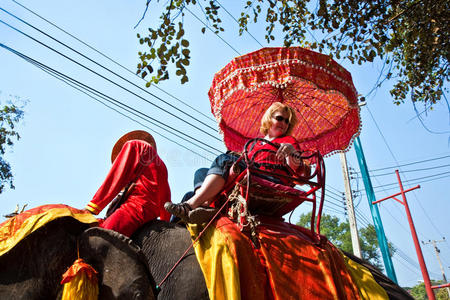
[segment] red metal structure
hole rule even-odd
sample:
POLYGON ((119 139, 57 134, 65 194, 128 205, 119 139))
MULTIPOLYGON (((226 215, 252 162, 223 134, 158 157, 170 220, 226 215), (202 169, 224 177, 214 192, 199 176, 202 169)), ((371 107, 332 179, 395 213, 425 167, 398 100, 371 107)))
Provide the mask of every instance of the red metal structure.
MULTIPOLYGON (((247 141, 243 154, 231 169, 230 177, 226 185, 221 194, 224 195, 227 202, 233 202, 231 194, 235 192, 239 193, 244 201, 240 203, 230 203, 229 212, 234 204, 235 215, 234 218, 242 230, 247 226, 252 227, 251 220, 254 215, 267 216, 277 218, 281 218, 286 214, 292 211, 298 206, 304 202, 310 202, 312 206, 311 225, 309 235, 315 242, 319 243, 321 239, 320 232, 320 221, 323 209, 325 190, 325 166, 322 157, 318 151, 305 151, 297 158, 303 161, 310 161, 313 165, 313 171, 308 176, 295 176, 293 170, 288 170, 289 176, 259 169, 253 161, 260 151, 276 153, 267 149, 256 151, 251 160, 247 154, 252 150, 252 146, 258 141, 263 141, 277 148, 280 145, 258 138, 247 141), (290 183, 284 184, 280 184, 272 182, 257 175, 265 175, 283 180, 290 183), (245 161, 247 168, 243 170, 233 171, 242 159, 245 161), (303 191, 292 187, 296 184, 302 185, 303 191), (316 191, 320 191, 320 199, 318 204, 316 195, 316 191)), ((215 207, 220 206, 223 202, 218 202, 215 207)), ((282 167, 289 169, 288 165, 283 165, 282 167)))
POLYGON ((435 296, 432 289, 431 283, 422 252, 417 235, 410 211, 409 206, 407 202, 405 193, 421 187, 418 185, 412 188, 405 190, 404 191, 402 183, 398 170, 395 170, 399 184, 400 192, 390 196, 373 202, 373 204, 379 203, 385 200, 392 198, 404 206, 406 211, 408 222, 409 223, 413 239, 421 270, 426 290, 427 295, 429 300, 435 300, 435 296), (396 198, 394 198, 399 195, 402 195, 402 201, 396 198))
MULTIPOLYGON (((164 278, 157 286, 158 291, 177 266, 216 218, 228 208, 228 213, 232 212, 232 206, 238 204, 237 208, 240 216, 231 217, 240 227, 242 231, 247 230, 254 245, 258 247, 258 242, 256 237, 255 226, 251 219, 257 214, 280 218, 305 201, 313 204, 310 230, 305 229, 304 233, 317 244, 327 241, 320 234, 320 221, 323 208, 325 192, 325 167, 323 159, 319 151, 303 151, 298 159, 307 160, 314 164, 314 169, 308 176, 298 177, 276 174, 259 169, 247 155, 256 141, 262 140, 278 149, 279 145, 263 139, 257 138, 248 141, 245 145, 243 154, 233 165, 230 170, 230 175, 222 192, 217 196, 212 204, 218 209, 197 237, 181 256, 164 278), (272 177, 288 179, 292 184, 298 184, 308 187, 304 190, 299 190, 287 185, 277 184, 256 176, 256 174, 266 174, 272 177), (231 195, 235 191, 244 197, 244 203, 240 203, 231 195), (246 163, 246 169, 238 170, 238 164, 243 159, 246 163), (316 192, 321 191, 319 208, 316 214, 317 201, 316 192), (242 210, 249 211, 245 216, 242 210)), ((258 154, 254 153, 253 159, 258 154)), ((263 151, 274 152, 270 150, 263 151)))
POLYGON ((436 286, 431 286, 432 289, 436 289, 450 287, 450 283, 445 284, 436 286))

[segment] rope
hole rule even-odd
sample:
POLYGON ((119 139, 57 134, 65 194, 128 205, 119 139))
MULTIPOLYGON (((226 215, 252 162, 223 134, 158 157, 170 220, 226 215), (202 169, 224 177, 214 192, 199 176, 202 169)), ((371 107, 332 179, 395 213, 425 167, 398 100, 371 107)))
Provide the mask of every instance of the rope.
POLYGON ((229 216, 233 219, 237 219, 246 215, 247 213, 247 203, 245 202, 245 198, 243 198, 239 191, 239 185, 236 185, 229 197, 228 199, 233 203, 229 212, 229 216))
POLYGON ((80 257, 79 252, 79 240, 77 237, 77 259, 81 258, 80 257))

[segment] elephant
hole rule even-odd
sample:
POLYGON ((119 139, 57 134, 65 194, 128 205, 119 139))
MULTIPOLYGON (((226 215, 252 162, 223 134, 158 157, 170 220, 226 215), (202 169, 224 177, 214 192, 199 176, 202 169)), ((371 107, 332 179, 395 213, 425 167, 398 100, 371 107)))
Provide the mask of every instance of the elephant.
MULTIPOLYGON (((77 246, 81 257, 98 271, 99 285, 99 299, 188 299, 205 300, 209 299, 205 281, 193 249, 189 251, 162 285, 160 291, 155 288, 157 283, 161 282, 192 242, 189 233, 185 227, 176 224, 158 220, 151 221, 143 226, 132 236, 132 240, 116 232, 96 227, 91 228, 69 217, 65 217, 51 222, 27 237, 19 244, 0 258, 0 299, 59 299, 62 293, 61 276, 77 257, 77 246)), ((407 292, 393 282, 368 262, 358 258, 349 253, 344 253, 351 259, 368 268, 376 280, 386 291, 390 299, 413 299, 407 292)))
POLYGON ((70 217, 63 217, 50 222, 26 237, 18 244, 9 251, 0 257, 0 299, 61 299, 62 293, 61 276, 72 264, 76 260, 78 255, 98 271, 99 293, 99 299, 154 299, 154 281, 149 272, 145 259, 137 246, 127 237, 112 231, 96 227, 90 228, 86 225, 70 217))

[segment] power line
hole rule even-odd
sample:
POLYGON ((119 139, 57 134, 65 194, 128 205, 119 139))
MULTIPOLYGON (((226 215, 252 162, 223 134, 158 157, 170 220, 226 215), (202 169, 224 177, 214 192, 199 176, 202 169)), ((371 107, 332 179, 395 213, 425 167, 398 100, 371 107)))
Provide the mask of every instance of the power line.
MULTIPOLYGON (((399 165, 398 161, 395 156, 387 141, 377 123, 372 113, 367 105, 366 106, 366 107, 372 119, 386 146, 394 159, 395 163, 399 165)), ((424 208, 418 198, 415 192, 411 193, 414 195, 419 206, 430 223, 436 231, 440 236, 444 236, 440 231, 426 212, 424 208)), ((406 183, 409 180, 405 180, 406 183)), ((400 166, 399 169, 401 169, 400 166)))
MULTIPOLYGON (((419 161, 415 161, 410 163, 403 164, 399 164, 394 166, 386 167, 375 169, 369 170, 369 172, 374 172, 382 170, 391 169, 396 169, 403 166, 407 166, 411 165, 418 164, 426 162, 438 160, 450 157, 450 155, 447 155, 439 157, 430 159, 428 159, 419 161)), ((354 171, 355 173, 359 173, 360 172, 354 171)))
MULTIPOLYGON (((351 179, 355 179, 350 181, 351 185, 351 190, 354 198, 359 200, 358 201, 358 202, 353 206, 358 207, 362 200, 362 194, 363 193, 359 192, 359 182, 361 177, 356 172, 356 177, 350 177, 351 179), (354 181, 356 183, 356 187, 354 189, 353 185, 354 181)), ((351 172, 355 170, 352 166, 349 165, 349 171, 351 172)))
POLYGON ((330 191, 326 190, 325 191, 325 195, 339 202, 342 202, 344 198, 343 199, 343 195, 338 195, 337 197, 338 197, 340 198, 336 198, 336 196, 335 194, 330 194, 330 191))
POLYGON ((367 227, 367 225, 371 225, 372 224, 369 220, 360 210, 355 208, 356 217, 358 218, 359 215, 360 221, 363 220, 366 225, 367 227))
MULTIPOLYGON (((423 179, 428 179, 431 177, 435 177, 447 174, 450 174, 450 171, 446 171, 448 172, 444 172, 436 174, 420 177, 402 181, 403 182, 405 183, 410 182, 414 182, 423 179)), ((378 188, 382 188, 388 186, 394 185, 398 185, 398 182, 393 182, 395 183, 383 184, 384 185, 374 187, 374 189, 378 188)), ((443 178, 447 177, 449 176, 446 176, 443 178)))
POLYGON ((340 208, 345 210, 346 208, 344 204, 342 203, 343 199, 344 198, 339 199, 332 196, 334 195, 327 194, 327 191, 325 191, 325 203, 330 203, 334 205, 339 207, 340 208), (330 200, 334 200, 337 201, 338 204, 335 204, 337 203, 330 200))
MULTIPOLYGON (((413 183, 415 184, 419 184, 428 182, 442 179, 450 177, 450 175, 445 175, 447 176, 443 176, 430 179, 426 180, 423 180, 419 181, 413 183)), ((384 190, 388 190, 399 189, 397 188, 399 187, 396 186, 392 187, 384 189, 384 190)), ((357 191, 359 192, 363 192, 366 190, 364 189, 360 190, 357 191)), ((378 187, 375 188, 382 188, 382 186, 378 187)))
MULTIPOLYGON (((47 66, 24 55, 19 52, 12 49, 0 43, 0 47, 2 47, 17 55, 25 60, 49 74, 61 80, 66 83, 70 82, 75 85, 99 97, 136 116, 163 130, 164 130, 189 143, 193 145, 198 147, 203 150, 209 152, 214 155, 217 155, 208 150, 192 142, 187 140, 181 136, 168 130, 164 127, 156 123, 152 122, 153 118, 149 117, 143 113, 126 105, 119 101, 96 90, 82 83, 47 66), (149 120, 144 117, 151 118, 149 120)), ((209 159, 190 149, 183 146, 185 148, 204 158, 209 159)), ((171 141, 173 140, 167 139, 171 141)), ((96 100, 101 101, 97 99, 96 100)))
POLYGON ((340 194, 344 193, 340 190, 328 184, 326 184, 326 187, 330 188, 336 191, 340 194))
POLYGON ((395 253, 398 255, 412 266, 413 266, 419 270, 420 270, 420 266, 419 265, 415 260, 411 258, 396 245, 389 241, 395 248, 396 249, 395 253))
MULTIPOLYGON (((434 170, 435 169, 449 167, 450 165, 450 164, 446 164, 448 165, 443 165, 426 168, 419 169, 407 170, 402 170, 402 173, 418 172, 430 170, 434 170)), ((391 172, 387 173, 380 174, 372 175, 370 176, 372 177, 378 177, 390 175, 392 176, 394 174, 391 172)))
POLYGON ((184 9, 185 9, 200 22, 206 27, 204 28, 206 28, 212 32, 227 45, 240 56, 241 55, 239 51, 238 51, 225 40, 217 33, 212 29, 204 22, 190 10, 185 6, 184 9))
POLYGON ((366 225, 366 226, 370 224, 370 223, 366 217, 361 211, 360 213, 360 210, 355 208, 355 216, 358 222, 365 223, 362 225, 366 225))
POLYGON ((336 214, 343 214, 341 215, 345 214, 341 211, 339 211, 335 209, 330 207, 324 206, 324 211, 330 212, 336 214))
POLYGON ((343 197, 344 193, 341 191, 340 191, 337 189, 327 184, 324 185, 328 188, 331 188, 339 192, 334 192, 328 189, 326 190, 329 192, 335 195, 335 196, 342 197, 343 197))
POLYGON ((341 208, 339 209, 345 210, 345 207, 341 204, 336 204, 335 202, 327 201, 329 202, 325 202, 331 204, 336 207, 341 208))
MULTIPOLYGON (((397 218, 394 217, 391 213, 389 209, 386 209, 386 211, 392 218, 396 222, 408 233, 412 232, 406 228, 404 225, 399 222, 397 218)), ((398 205, 396 205, 394 206, 397 211, 402 213, 403 216, 405 214, 399 210, 401 209, 398 206, 398 205)), ((382 189, 386 196, 388 196, 388 195, 387 191, 383 188, 382 189)), ((374 179, 380 184, 379 180, 376 178, 374 179)), ((418 233, 423 237, 425 236, 421 233, 418 233)), ((382 208, 385 208, 385 206, 381 205, 382 208)))
MULTIPOLYGON (((201 144, 205 144, 204 143, 182 132, 147 115, 109 96, 95 89, 84 84, 45 65, 25 55, 20 52, 9 47, 1 43, 0 42, 0 47, 1 47, 13 53, 27 61, 40 66, 71 81, 71 82, 75 82, 79 85, 85 88, 94 92, 98 95, 100 95, 105 98, 109 99, 113 102, 118 104, 118 106, 122 106, 127 108, 127 109, 145 117, 157 123, 162 125, 155 125, 164 130, 179 137, 180 138, 191 143, 196 146, 201 148, 201 147, 183 138, 166 129, 168 128, 189 138, 201 144)), ((214 155, 218 155, 206 149, 202 148, 204 150, 209 152, 214 155)))
MULTIPOLYGON (((397 255, 394 254, 393 258, 394 258, 406 268, 412 272, 414 274, 420 277, 422 275, 416 270, 414 270, 407 265, 407 264, 403 262, 404 261, 400 259, 401 257, 397 255)), ((420 269, 419 270, 420 272, 420 269)))
MULTIPOLYGON (((134 72, 103 53, 72 34, 50 21, 18 2, 14 0, 10 0, 12 1, 26 10, 32 14, 61 31, 71 37, 102 56, 108 60, 113 63, 132 74, 138 78, 142 79, 143 81, 147 81, 138 75, 134 72)), ((186 106, 210 120, 215 122, 215 120, 209 116, 198 110, 184 101, 178 98, 161 88, 157 85, 152 85, 152 86, 181 103, 186 106)))
MULTIPOLYGON (((129 92, 137 97, 143 99, 144 101, 148 101, 146 99, 131 91, 125 88, 95 71, 74 60, 71 58, 48 46, 41 42, 13 27, 6 23, 1 20, 0 19, 0 23, 2 23, 20 32, 30 38, 41 44, 62 56, 79 65, 97 75, 111 83, 129 92)), ((164 123, 146 115, 149 118, 181 134, 186 136, 193 140, 218 152, 221 153, 221 151, 201 141, 196 138, 191 137, 191 136, 172 127, 164 123)), ((10 49, 12 48, 7 47, 10 49)))
MULTIPOLYGON (((214 0, 214 2, 217 2, 222 9, 224 9, 225 12, 238 24, 239 24, 238 20, 221 4, 218 0, 214 0)), ((262 47, 265 47, 249 32, 246 28, 245 30, 253 39, 255 41, 262 47)))
MULTIPOLYGON (((205 131, 197 126, 193 124, 152 102, 126 88, 113 81, 67 56, 42 42, 34 38, 4 21, 0 20, 0 22, 49 49, 95 74, 113 84, 130 93, 151 105, 157 108, 174 117, 219 141, 222 141, 215 136, 205 131)), ((20 18, 9 12, 0 7, 0 9, 9 15, 17 19, 23 23, 41 33, 74 52, 100 67, 105 70, 111 73, 137 88, 151 96, 166 104, 187 116, 191 118, 205 126, 215 131, 217 130, 212 127, 192 116, 145 89, 139 86, 127 79, 113 71, 107 68, 83 54, 78 51, 54 38, 48 34, 20 18)))
MULTIPOLYGON (((81 88, 77 87, 77 85, 72 83, 66 79, 57 75, 59 74, 54 74, 48 70, 32 62, 29 62, 39 68, 48 74, 77 90, 105 106, 121 115, 137 123, 155 133, 161 137, 166 139, 187 150, 207 160, 212 161, 212 160, 185 146, 172 139, 169 138, 156 130, 129 116, 102 101, 81 88)), ((146 121, 154 125, 157 125, 147 120, 146 121)), ((130 112, 125 109, 127 112, 130 112)))
MULTIPOLYGON (((395 247, 396 251, 394 253, 394 257, 395 255, 399 258, 400 258, 411 266, 413 266, 415 269, 420 270, 420 268, 415 260, 413 259, 404 252, 396 245, 391 241, 389 240, 390 245, 391 244, 395 247)), ((361 223, 366 226, 371 225, 369 221, 367 219, 360 211, 360 210, 355 209, 357 219, 359 219, 360 223, 361 223)), ((408 269, 410 268, 405 265, 408 269)))

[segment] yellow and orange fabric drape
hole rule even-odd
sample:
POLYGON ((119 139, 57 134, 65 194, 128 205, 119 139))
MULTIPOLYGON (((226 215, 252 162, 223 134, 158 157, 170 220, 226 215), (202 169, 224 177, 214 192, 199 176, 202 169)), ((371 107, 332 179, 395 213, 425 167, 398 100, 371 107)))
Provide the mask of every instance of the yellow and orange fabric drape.
POLYGON ((52 204, 40 206, 29 210, 8 219, 0 224, 0 256, 6 253, 27 236, 46 224, 56 219, 63 217, 71 217, 85 224, 96 224, 98 221, 92 214, 87 211, 78 209, 62 204, 52 204))
MULTIPOLYGON (((369 270, 349 259, 329 242, 319 247, 313 243, 309 237, 296 226, 279 221, 265 220, 257 229, 259 248, 255 247, 247 235, 243 234, 233 222, 225 216, 215 221, 214 226, 209 227, 194 247, 205 278, 209 294, 211 300, 231 299, 236 300, 259 299, 263 300, 310 299, 389 299, 384 289, 376 283, 369 270)), ((192 238, 196 238, 203 227, 198 225, 188 225, 192 238)))

